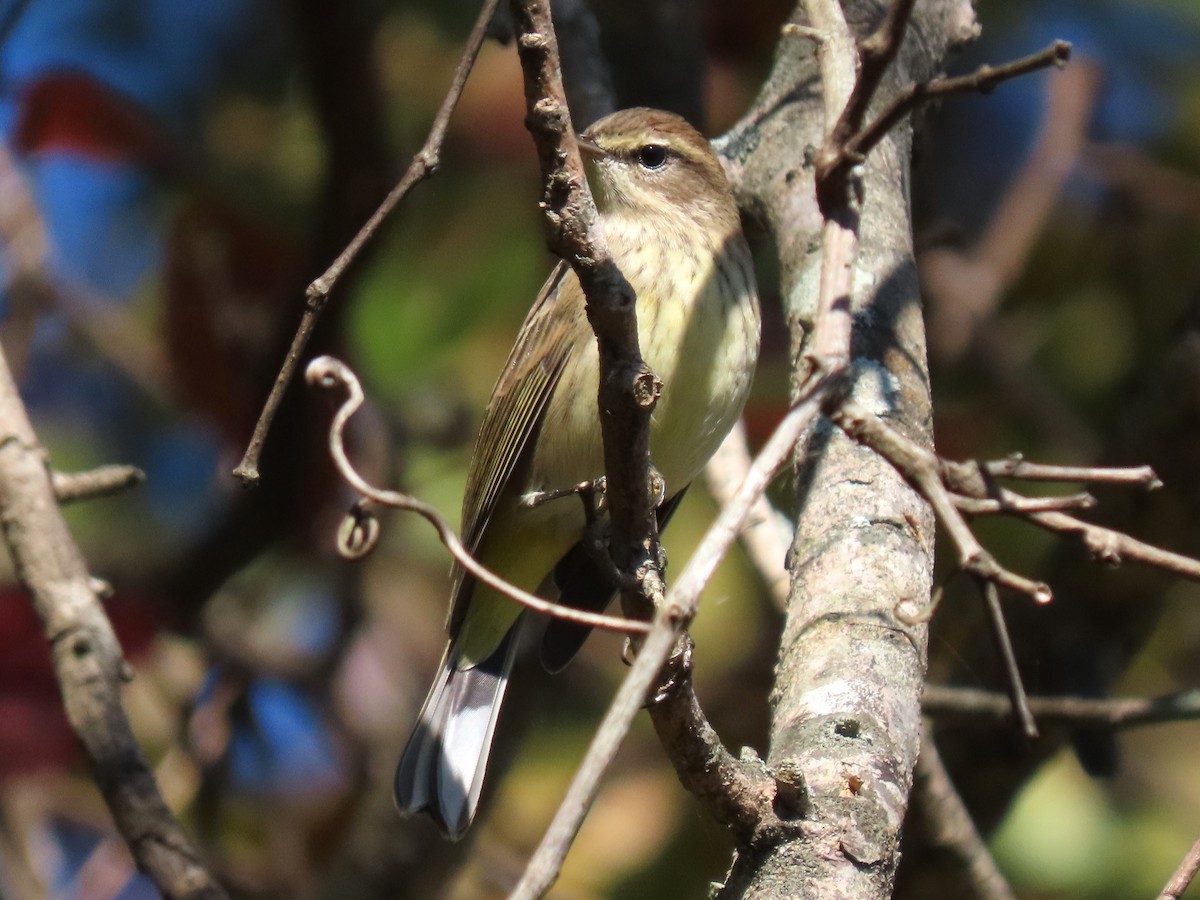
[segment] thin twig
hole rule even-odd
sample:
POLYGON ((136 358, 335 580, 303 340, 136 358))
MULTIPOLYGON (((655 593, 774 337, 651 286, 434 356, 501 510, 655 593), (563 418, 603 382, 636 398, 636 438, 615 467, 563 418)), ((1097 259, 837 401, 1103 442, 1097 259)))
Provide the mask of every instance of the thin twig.
POLYGON ((1159 900, 1178 900, 1184 893, 1192 881, 1200 870, 1200 840, 1197 840, 1187 853, 1159 896, 1159 900))
POLYGON ((1029 740, 1035 740, 1038 736, 1038 729, 1029 705, 1027 696, 1003 613, 995 583, 991 581, 980 579, 980 587, 983 597, 991 631, 1005 672, 1011 707, 1025 737, 1029 740))
POLYGON ((144 482, 146 478, 145 472, 135 467, 126 465, 106 465, 86 472, 70 473, 52 472, 52 482, 55 498, 61 504, 77 502, 121 493, 144 482))
MULTIPOLYGON (((1001 566, 989 552, 984 549, 955 505, 942 481, 939 460, 933 453, 905 437, 855 402, 847 401, 830 415, 834 422, 855 441, 874 450, 890 463, 930 504, 955 545, 963 571, 1028 595, 1039 603, 1049 602, 1053 595, 1047 585, 1028 579, 1001 566)), ((1058 513, 1041 513, 1032 515, 1063 515, 1058 513)))
POLYGON ((347 365, 329 355, 312 360, 306 370, 306 380, 312 386, 326 389, 341 388, 348 395, 333 417, 329 431, 329 445, 330 453, 341 475, 354 490, 375 503, 417 513, 433 525, 441 541, 456 560, 477 579, 497 591, 534 611, 591 627, 635 635, 646 635, 651 628, 647 622, 608 616, 559 605, 522 590, 496 575, 473 558, 445 518, 430 505, 402 492, 379 489, 368 483, 355 469, 349 460, 344 447, 344 429, 349 420, 362 405, 364 397, 360 382, 347 365))
POLYGON ((1002 82, 1052 66, 1062 66, 1070 58, 1071 46, 1069 42, 1058 40, 1045 50, 1000 66, 983 65, 972 74, 950 78, 941 77, 911 85, 897 96, 875 120, 846 142, 847 152, 861 157, 870 152, 896 124, 915 108, 936 98, 967 92, 988 93, 1002 82))
POLYGON ((666 603, 677 607, 682 618, 688 622, 694 617, 702 591, 756 503, 787 460, 800 437, 816 417, 827 396, 818 390, 792 408, 758 454, 733 498, 724 506, 668 592, 666 603))
POLYGON ((860 63, 859 74, 850 98, 830 135, 830 142, 840 148, 848 164, 861 162, 862 156, 847 152, 851 139, 860 131, 869 106, 875 95, 883 76, 899 51, 916 0, 896 0, 889 5, 887 14, 875 32, 858 44, 860 63))
POLYGON ((923 727, 920 753, 915 768, 914 795, 924 814, 923 823, 932 843, 953 853, 963 866, 974 889, 974 896, 983 900, 1014 900, 1015 895, 996 865, 959 793, 953 784, 928 729, 923 727))
POLYGON ((311 284, 306 292, 305 305, 300 324, 266 401, 242 460, 234 470, 234 475, 248 486, 256 484, 260 477, 258 467, 263 446, 272 423, 317 322, 338 279, 378 230, 381 224, 416 184, 435 173, 440 165, 440 155, 450 120, 486 36, 486 30, 500 0, 485 0, 453 77, 451 86, 434 120, 425 142, 400 180, 331 266, 311 284))
MULTIPOLYGON (((1153 698, 1126 698, 1102 699, 1071 696, 1029 696, 1027 702, 1031 713, 1045 725, 1064 725, 1087 728, 1129 728, 1169 722, 1200 720, 1200 690, 1194 689, 1153 698)), ((940 685, 927 685, 923 697, 923 712, 941 720, 964 718, 986 718, 1002 720, 1012 716, 1012 704, 1008 697, 996 692, 940 685)))
POLYGON ((1098 505, 1095 497, 1088 493, 1083 492, 1064 496, 1050 497, 1026 497, 1019 495, 1007 495, 999 499, 981 499, 952 493, 951 498, 957 508, 965 514, 970 516, 1051 511, 1068 509, 1077 510, 1090 509, 1098 505))
MULTIPOLYGON (((976 464, 982 472, 992 476, 1031 481, 1074 481, 1099 484, 1113 484, 1139 486, 1148 491, 1160 490, 1163 484, 1151 466, 1124 467, 1083 467, 1055 465, 1029 462, 1018 454, 1005 459, 981 462, 976 464)), ((958 465, 968 466, 972 463, 962 463, 958 465)))
POLYGON ((648 693, 659 676, 663 665, 675 645, 680 623, 669 618, 665 609, 659 613, 636 658, 600 725, 574 778, 548 829, 516 886, 509 896, 510 900, 535 900, 544 896, 557 878, 566 855, 598 791, 600 782, 615 756, 635 717, 645 704, 648 693))
POLYGON ((1024 516, 1031 522, 1051 531, 1073 535, 1081 539, 1088 550, 1096 559, 1109 565, 1118 565, 1127 560, 1131 560, 1156 567, 1194 581, 1200 581, 1200 560, 1166 550, 1139 540, 1119 531, 1083 521, 1062 512, 1036 512, 1024 516))
POLYGON ((29 591, 50 647, 67 717, 92 766, 96 780, 121 835, 136 862, 166 897, 223 898, 226 894, 205 867, 187 835, 164 800, 153 774, 142 756, 121 703, 120 688, 130 673, 97 592, 97 587, 55 501, 46 458, 22 404, 3 355, 0 350, 0 526, 21 583, 29 591))
MULTIPOLYGON (((1128 559, 1157 567, 1189 579, 1200 581, 1200 560, 1172 552, 1146 543, 1119 531, 1084 521, 1061 511, 1032 511, 1019 509, 1022 500, 1027 498, 994 484, 976 463, 956 463, 942 460, 938 463, 941 477, 949 488, 959 494, 977 499, 989 499, 1013 505, 1015 514, 1049 531, 1078 537, 1097 560, 1116 566, 1128 559)), ((1104 480, 1107 474, 1118 483, 1138 484, 1151 490, 1160 482, 1149 467, 1122 469, 1039 467, 1045 470, 1057 469, 1058 476, 1069 472, 1071 480, 1104 480)), ((997 462, 989 465, 1004 466, 1004 462, 997 462)))
MULTIPOLYGON (((796 442, 816 416, 826 396, 818 391, 788 414, 756 458, 735 497, 725 505, 665 598, 661 613, 604 720, 552 824, 535 853, 512 898, 539 897, 554 882, 612 757, 610 748, 622 739, 633 719, 616 713, 627 691, 643 699, 674 645, 674 632, 669 628, 672 621, 681 630, 694 616, 700 594, 719 561, 735 538, 755 502, 789 457, 796 442), (665 623, 671 642, 650 645, 665 623), (618 734, 605 734, 608 729, 624 729, 618 734), (630 688, 636 674, 638 682, 630 688)), ((746 808, 738 803, 732 824, 745 827, 746 808)), ((726 754, 719 757, 723 767, 742 766, 726 754)), ((747 784, 754 784, 753 773, 742 771, 747 784)), ((755 796, 755 790, 748 790, 742 798, 755 796)))
POLYGON ((814 332, 806 362, 809 368, 806 379, 826 372, 838 378, 846 371, 850 359, 851 304, 861 211, 861 185, 855 169, 837 168, 843 145, 836 139, 835 130, 852 98, 857 79, 858 57, 856 44, 839 3, 834 0, 806 0, 805 4, 811 24, 822 36, 816 48, 821 71, 823 108, 827 125, 827 138, 814 163, 817 203, 824 220, 822 231, 822 257, 814 332))
MULTIPOLYGON (((740 541, 765 584, 777 608, 785 610, 790 590, 790 576, 787 570, 786 557, 794 538, 794 525, 783 513, 776 509, 764 494, 755 500, 739 536, 740 541)), ((743 421, 738 421, 705 468, 705 483, 720 509, 730 503, 748 474, 752 462, 743 421)))

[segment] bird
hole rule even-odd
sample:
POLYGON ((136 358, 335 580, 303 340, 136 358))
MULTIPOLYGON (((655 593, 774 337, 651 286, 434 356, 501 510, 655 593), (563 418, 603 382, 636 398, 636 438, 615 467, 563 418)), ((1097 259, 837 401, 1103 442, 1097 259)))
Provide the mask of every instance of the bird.
MULTIPOLYGON (((612 258, 635 292, 639 344, 643 358, 663 385, 649 425, 651 460, 662 487, 658 518, 664 526, 685 491, 740 417, 751 387, 760 344, 761 320, 752 260, 728 180, 707 139, 683 118, 670 112, 641 107, 617 111, 596 121, 576 138, 612 258)), ((602 610, 614 596, 613 582, 582 544, 586 525, 585 506, 568 498, 548 499, 603 477, 604 465, 598 408, 599 358, 580 283, 569 265, 558 263, 526 317, 486 409, 469 466, 462 516, 462 542, 478 561, 514 585, 580 608, 602 610)), ((476 815, 494 733, 517 647, 516 633, 523 606, 481 583, 455 565, 447 644, 438 672, 396 770, 394 795, 401 814, 427 813, 448 838, 460 840, 476 815)), ((563 668, 583 643, 588 628, 552 618, 542 638, 541 661, 550 672, 563 668)))

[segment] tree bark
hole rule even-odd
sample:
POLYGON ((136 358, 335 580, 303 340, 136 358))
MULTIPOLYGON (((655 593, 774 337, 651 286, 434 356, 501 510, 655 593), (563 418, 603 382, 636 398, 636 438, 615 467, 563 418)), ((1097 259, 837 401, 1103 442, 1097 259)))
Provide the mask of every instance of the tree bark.
POLYGON ((91 577, 58 507, 45 455, 30 424, 4 357, 0 351, 0 529, 18 575, 42 622, 68 721, 84 749, 115 824, 139 868, 151 878, 164 897, 215 900, 226 897, 162 797, 153 773, 142 755, 120 701, 120 685, 131 676, 100 600, 101 586, 91 577))
MULTIPOLYGON (((931 590, 934 522, 930 509, 888 464, 822 419, 797 450, 796 536, 790 563, 793 584, 776 672, 768 764, 777 778, 777 812, 801 825, 796 836, 780 843, 740 848, 720 897, 887 897, 891 892, 920 736, 920 696, 926 660, 926 627, 905 625, 894 613, 899 601, 927 601, 931 590)), ((912 249, 909 192, 911 128, 907 123, 894 130, 866 159, 861 233, 855 269, 852 398, 925 447, 932 444, 931 411, 923 323, 912 249)), ((822 219, 817 207, 810 159, 825 137, 814 39, 801 33, 783 35, 772 72, 751 112, 720 142, 744 208, 759 216, 776 240, 781 264, 781 285, 791 333, 794 372, 798 370, 810 331, 820 271, 822 219)), ((919 1, 899 56, 886 74, 873 106, 881 109, 905 84, 933 76, 949 46, 975 36, 974 16, 968 0, 919 1)), ((888 5, 875 0, 845 2, 848 23, 860 39, 877 25, 888 5)), ((799 8, 791 22, 807 24, 799 8)))

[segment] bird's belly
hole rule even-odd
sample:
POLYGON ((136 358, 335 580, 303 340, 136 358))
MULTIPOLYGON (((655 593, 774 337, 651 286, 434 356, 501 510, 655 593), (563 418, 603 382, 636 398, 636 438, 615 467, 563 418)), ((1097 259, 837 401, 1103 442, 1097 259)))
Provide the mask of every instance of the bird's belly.
MULTIPOLYGON (((639 293, 639 344, 648 366, 662 382, 662 393, 650 420, 651 461, 665 480, 668 496, 682 489, 699 473, 741 413, 750 387, 759 347, 759 320, 757 306, 747 295, 754 287, 741 272, 736 280, 744 295, 731 299, 712 283, 692 304, 644 302, 639 293)), ((581 482, 595 480, 605 471, 597 405, 599 359, 594 340, 589 334, 585 344, 576 348, 545 414, 533 457, 528 484, 531 490, 561 490, 581 482)))
POLYGON ((652 415, 650 435, 652 462, 666 482, 668 495, 675 493, 693 480, 716 450, 742 412, 750 388, 757 357, 759 334, 758 313, 749 303, 699 302, 689 309, 667 308, 659 311, 656 329, 669 329, 683 337, 679 341, 656 345, 646 341, 646 361, 663 382, 663 391, 652 415))

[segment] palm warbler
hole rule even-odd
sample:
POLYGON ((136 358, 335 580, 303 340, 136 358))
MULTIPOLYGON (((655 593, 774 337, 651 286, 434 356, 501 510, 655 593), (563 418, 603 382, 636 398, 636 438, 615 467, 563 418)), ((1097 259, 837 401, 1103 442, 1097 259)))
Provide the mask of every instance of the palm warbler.
MULTIPOLYGON (((759 351, 760 317, 751 260, 725 174, 706 140, 682 118, 667 112, 637 107, 604 117, 578 139, 614 261, 636 291, 639 340, 644 359, 664 385, 651 422, 651 460, 666 485, 659 516, 662 523, 742 412, 759 351)), ((463 510, 462 539, 479 561, 510 582, 581 608, 602 609, 613 596, 613 585, 583 549, 584 505, 567 497, 541 502, 547 495, 600 477, 604 471, 597 401, 599 359, 579 283, 570 268, 560 262, 528 314, 486 410, 472 458, 463 510)), ((446 654, 396 772, 397 807, 406 815, 426 810, 449 837, 460 838, 475 815, 501 702, 513 663, 520 606, 456 568, 446 654)), ((547 628, 542 645, 542 662, 553 671, 566 664, 587 635, 584 628, 555 619, 547 628)))

